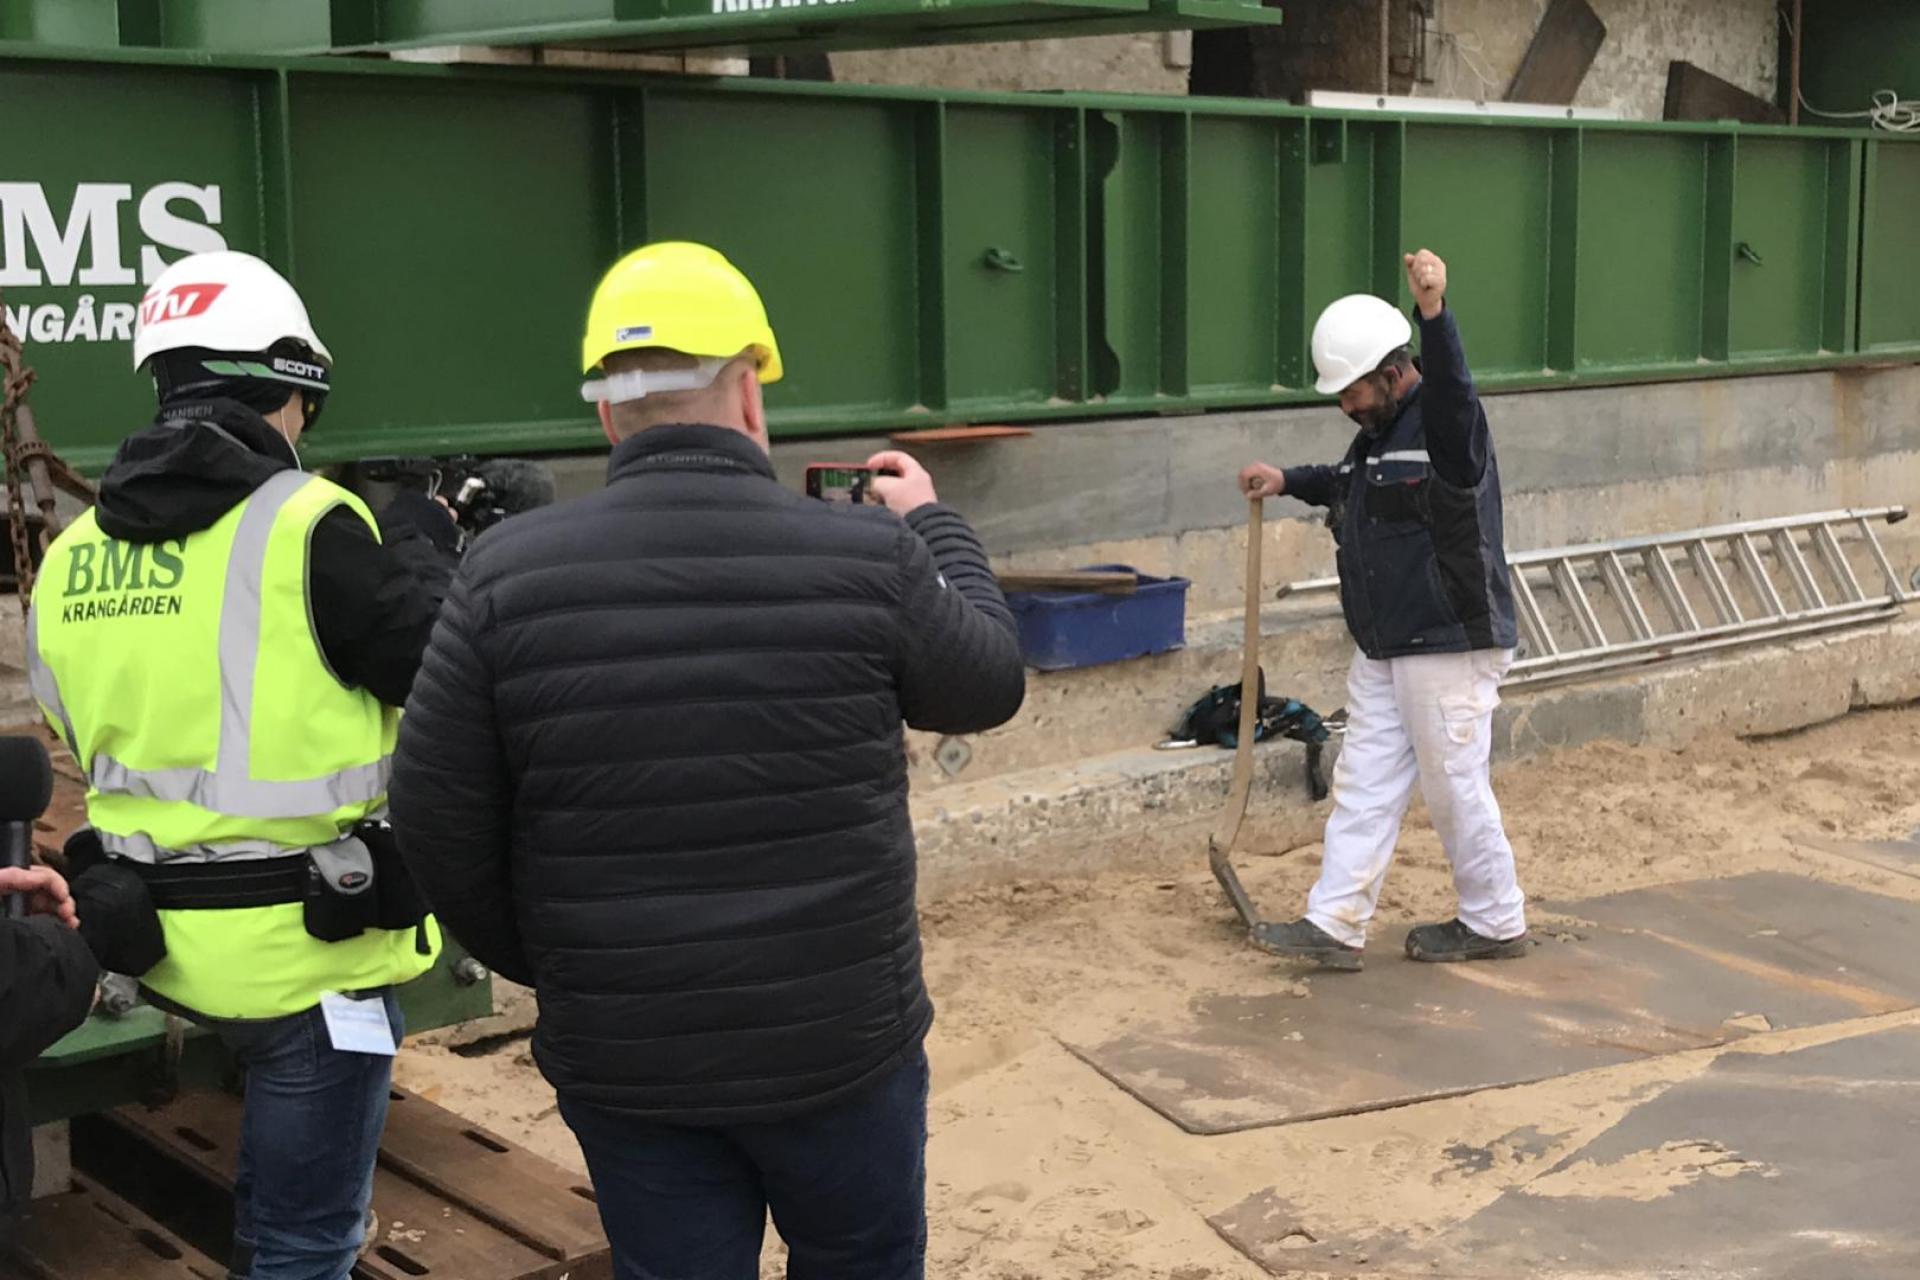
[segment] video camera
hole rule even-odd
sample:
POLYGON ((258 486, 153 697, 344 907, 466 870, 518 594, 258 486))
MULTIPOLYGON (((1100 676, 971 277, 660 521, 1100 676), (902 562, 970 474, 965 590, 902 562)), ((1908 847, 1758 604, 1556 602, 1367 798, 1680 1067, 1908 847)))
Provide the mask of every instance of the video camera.
POLYGON ((444 501, 467 539, 477 536, 507 517, 553 503, 556 495, 555 481, 546 467, 530 460, 457 455, 449 456, 390 456, 365 459, 346 465, 339 480, 380 510, 394 491, 406 490, 444 501))

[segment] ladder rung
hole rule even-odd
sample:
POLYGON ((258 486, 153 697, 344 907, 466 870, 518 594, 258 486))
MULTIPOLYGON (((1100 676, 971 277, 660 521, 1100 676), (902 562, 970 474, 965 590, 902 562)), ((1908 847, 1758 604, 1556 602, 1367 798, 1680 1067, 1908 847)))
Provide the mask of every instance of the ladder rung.
POLYGON ((1544 656, 1550 656, 1561 652, 1549 628, 1530 584, 1527 580, 1525 566, 1516 566, 1510 572, 1520 623, 1526 629, 1534 652, 1544 656))
POLYGON ((1908 595, 1896 572, 1887 557, 1865 515, 1858 518, 1857 525, 1863 535, 1875 561, 1885 577, 1889 594, 1897 601, 1906 601, 1908 595))
POLYGON ((1762 606, 1772 617, 1782 617, 1789 612, 1766 572, 1751 534, 1743 533, 1734 537, 1731 542, 1736 554, 1736 559, 1762 606))
POLYGON ((1571 559, 1563 558, 1552 563, 1550 574, 1564 602, 1573 614, 1577 626, 1590 648, 1604 647, 1607 643, 1605 634, 1578 579, 1578 574, 1571 559))
POLYGON ((1677 632, 1695 632, 1701 630, 1699 620, 1672 570, 1664 549, 1650 546, 1641 553, 1649 576, 1662 597, 1677 632))
POLYGON ((1831 525, 1823 523, 1813 529, 1813 543, 1828 571, 1845 597, 1850 600, 1857 601, 1865 598, 1865 593, 1831 525))
POLYGON ((1651 639, 1654 634, 1649 618, 1633 590, 1625 566, 1617 554, 1609 552, 1599 562, 1609 590, 1618 604, 1636 638, 1651 639))
POLYGON ((1721 623, 1732 625, 1744 621, 1744 615, 1733 595, 1730 587, 1720 569, 1711 546, 1704 538, 1688 544, 1688 555, 1696 573, 1707 585, 1721 623))
POLYGON ((1793 536, 1793 530, 1782 529, 1774 531, 1772 538, 1776 556, 1787 568, 1799 594, 1803 607, 1815 609, 1824 607, 1826 602, 1806 560, 1793 536))

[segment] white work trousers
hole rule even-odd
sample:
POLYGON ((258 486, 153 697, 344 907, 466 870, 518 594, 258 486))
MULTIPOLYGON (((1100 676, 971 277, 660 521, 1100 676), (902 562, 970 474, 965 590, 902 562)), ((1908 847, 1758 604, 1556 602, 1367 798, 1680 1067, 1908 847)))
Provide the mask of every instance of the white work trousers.
POLYGON ((1460 920, 1482 936, 1505 940, 1525 933, 1524 900, 1490 780, 1491 727, 1500 681, 1513 661, 1511 651, 1482 650, 1375 660, 1357 651, 1350 668, 1347 705, 1348 725, 1332 783, 1333 812, 1327 824, 1321 875, 1309 898, 1307 919, 1345 945, 1362 946, 1394 854, 1401 824, 1417 779, 1453 871, 1460 920))

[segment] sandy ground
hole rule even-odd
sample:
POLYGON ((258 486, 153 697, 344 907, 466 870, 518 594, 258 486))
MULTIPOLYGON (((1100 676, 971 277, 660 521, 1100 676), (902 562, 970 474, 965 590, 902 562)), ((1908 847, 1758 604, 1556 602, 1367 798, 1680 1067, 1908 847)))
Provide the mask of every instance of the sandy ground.
MULTIPOLYGON (((1541 1194, 1653 1196, 1697 1178, 1739 1172, 1738 1156, 1676 1143, 1617 1167, 1578 1165, 1541 1180, 1540 1174, 1659 1090, 1700 1073, 1721 1052, 1773 1052, 1920 1016, 1902 1013, 1832 1028, 1752 1036, 1736 1049, 1705 1050, 1396 1110, 1217 1137, 1191 1137, 1136 1102, 1060 1047, 1059 1040, 1179 1011, 1210 993, 1289 993, 1301 999, 1337 998, 1338 976, 1306 976, 1245 948, 1205 867, 1203 849, 1169 848, 1161 873, 1010 883, 924 905, 926 967, 940 1015, 929 1046, 934 1066, 929 1182, 931 1275, 948 1280, 1248 1280, 1268 1274, 1218 1237, 1205 1219, 1266 1188, 1295 1207, 1323 1238, 1387 1225, 1417 1233, 1440 1228, 1524 1181, 1541 1194), (1492 1151, 1493 1167, 1462 1170, 1455 1155, 1463 1145, 1492 1151), (1516 1132, 1552 1135, 1549 1144, 1510 1142, 1516 1132)), ((1781 868, 1920 901, 1920 882, 1795 843, 1801 836, 1896 837, 1920 828, 1920 708, 1865 714, 1780 739, 1705 742, 1677 751, 1599 745, 1515 765, 1496 777, 1526 887, 1535 899, 1570 898, 1658 883, 1781 868)), ((528 1053, 531 994, 501 986, 499 1017, 410 1042, 397 1065, 398 1081, 555 1160, 579 1168, 579 1153, 528 1053)), ((1451 891, 1437 838, 1416 806, 1381 905, 1383 923, 1449 916, 1451 891)), ((1271 915, 1292 915, 1317 871, 1318 846, 1283 848, 1254 830, 1239 861, 1249 888, 1271 915)), ((778 1239, 770 1234, 765 1275, 783 1275, 778 1239)), ((1551 915, 1535 911, 1534 928, 1551 930, 1551 915)))
MULTIPOLYGON (((935 1075, 930 1156, 931 1275, 958 1280, 1248 1280, 1268 1274, 1216 1236, 1205 1217, 1269 1187, 1327 1232, 1437 1228, 1540 1173, 1664 1087, 1698 1074, 1721 1052, 1775 1052, 1917 1015, 1898 1014, 1845 1027, 1753 1036, 1737 1050, 1702 1050, 1465 1098, 1223 1137, 1190 1137, 1122 1093, 1061 1048, 1056 1038, 1181 1008, 1205 993, 1293 991, 1302 998, 1336 998, 1338 977, 1305 977, 1241 946, 1199 850, 1174 849, 1162 874, 1006 884, 924 906, 928 979, 940 1012, 930 1046, 935 1075), (1496 1167, 1463 1173, 1448 1148, 1489 1147, 1496 1167), (1544 1151, 1503 1141, 1527 1128, 1554 1138, 1544 1151)), ((1510 767, 1496 779, 1526 885, 1535 898, 1569 898, 1649 884, 1781 868, 1919 900, 1920 882, 1795 844, 1799 836, 1895 837, 1920 827, 1920 708, 1859 715, 1802 733, 1764 741, 1716 741, 1671 751, 1599 745, 1510 767)), ((411 1045, 400 1062, 401 1081, 560 1162, 578 1166, 579 1155, 515 1029, 529 1025, 533 1004, 525 992, 505 991, 499 1020, 411 1045)), ((1739 1169, 1738 1158, 1677 1143, 1618 1168, 1577 1165, 1540 1184, 1540 1193, 1644 1196, 1739 1169)), ((1450 886, 1435 835, 1416 809, 1381 907, 1385 922, 1450 915, 1450 886)), ((1280 850, 1254 832, 1241 865, 1254 896, 1279 915, 1302 898, 1317 869, 1318 846, 1280 850)), ((782 1274, 777 1240, 770 1237, 766 1275, 782 1274)))

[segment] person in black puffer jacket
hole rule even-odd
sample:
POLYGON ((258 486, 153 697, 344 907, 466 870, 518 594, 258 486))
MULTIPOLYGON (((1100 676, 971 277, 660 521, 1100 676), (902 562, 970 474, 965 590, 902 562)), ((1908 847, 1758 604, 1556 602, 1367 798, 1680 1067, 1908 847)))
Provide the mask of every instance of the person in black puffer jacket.
POLYGON ((922 978, 903 724, 948 733, 980 732, 1009 720, 1024 698, 1024 672, 1013 621, 976 537, 911 457, 889 452, 872 459, 884 508, 822 503, 779 486, 770 461, 760 384, 780 376, 779 356, 757 296, 730 263, 698 245, 654 245, 630 255, 601 283, 584 353, 613 450, 605 491, 512 519, 477 540, 455 582, 404 717, 390 797, 406 860, 444 925, 499 974, 538 990, 535 1054, 586 1154, 621 1276, 754 1278, 768 1207, 792 1250, 792 1275, 887 1280, 923 1274, 926 1035, 933 1013, 922 978))

